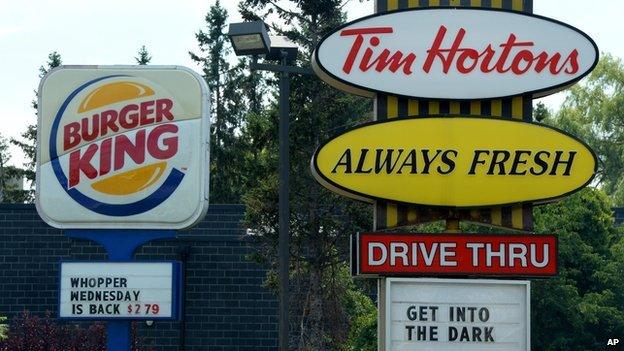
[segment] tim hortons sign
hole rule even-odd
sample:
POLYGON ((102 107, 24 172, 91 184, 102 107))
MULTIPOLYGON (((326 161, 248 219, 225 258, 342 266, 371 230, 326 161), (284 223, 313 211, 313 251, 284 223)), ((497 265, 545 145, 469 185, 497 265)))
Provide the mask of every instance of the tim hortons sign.
POLYGON ((202 77, 186 68, 170 66, 65 66, 52 71, 42 79, 39 90, 36 205, 41 217, 50 225, 61 228, 104 228, 179 229, 191 226, 206 213, 208 194, 208 155, 209 121, 208 90, 202 77))
POLYGON ((548 126, 506 119, 467 117, 430 117, 395 119, 358 125, 319 146, 311 161, 312 173, 319 182, 331 190, 357 199, 371 201, 377 199, 428 206, 473 207, 542 202, 558 198, 584 187, 593 179, 597 164, 596 156, 586 144, 572 136, 548 126))
POLYGON ((449 275, 528 276, 552 276, 557 274, 557 238, 552 235, 541 235, 497 234, 493 235, 457 234, 401 234, 379 233, 359 233, 352 239, 352 267, 354 275, 381 276, 408 276, 412 275, 427 276, 449 275))
POLYGON ((462 100, 496 98, 527 94, 539 97, 564 89, 589 73, 598 62, 598 49, 593 40, 580 30, 561 22, 537 15, 493 9, 457 8, 424 8, 397 11, 364 17, 340 27, 322 39, 313 55, 312 65, 318 76, 335 87, 353 93, 369 96, 379 93, 421 98, 462 100))

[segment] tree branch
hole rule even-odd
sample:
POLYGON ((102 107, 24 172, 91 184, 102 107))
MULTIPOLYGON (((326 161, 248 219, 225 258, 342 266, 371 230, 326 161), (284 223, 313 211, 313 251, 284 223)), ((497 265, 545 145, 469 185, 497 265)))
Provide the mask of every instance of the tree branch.
POLYGON ((271 0, 271 1, 267 2, 270 4, 279 11, 283 13, 287 14, 292 17, 296 18, 306 23, 311 24, 311 22, 303 16, 299 14, 292 11, 287 10, 277 4, 276 2, 271 0))

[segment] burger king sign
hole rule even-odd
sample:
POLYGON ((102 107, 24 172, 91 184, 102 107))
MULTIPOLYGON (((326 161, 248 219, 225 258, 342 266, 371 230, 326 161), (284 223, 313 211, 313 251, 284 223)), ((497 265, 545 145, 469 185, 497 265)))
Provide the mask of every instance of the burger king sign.
POLYGON ((52 71, 44 77, 39 87, 38 118, 36 203, 40 215, 50 225, 60 228, 107 228, 180 229, 191 226, 205 214, 208 201, 209 117, 208 89, 202 77, 187 68, 169 66, 64 66, 52 71))

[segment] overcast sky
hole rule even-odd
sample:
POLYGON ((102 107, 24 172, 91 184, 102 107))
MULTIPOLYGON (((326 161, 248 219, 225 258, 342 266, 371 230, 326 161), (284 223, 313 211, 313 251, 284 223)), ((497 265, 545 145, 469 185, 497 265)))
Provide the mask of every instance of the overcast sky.
MULTIPOLYGON (((134 64, 134 56, 141 45, 146 45, 153 57, 152 64, 164 64, 183 65, 201 71, 189 58, 188 51, 197 49, 194 33, 205 26, 204 19, 207 10, 215 1, 187 0, 109 0, 105 1, 71 0, 0 0, 0 116, 0 135, 7 137, 16 137, 25 130, 27 124, 35 122, 35 113, 30 105, 39 82, 38 69, 47 59, 48 54, 55 50, 62 54, 63 64, 134 64)), ((535 13, 567 22, 589 34, 597 43, 601 51, 624 57, 624 45, 622 41, 624 6, 624 0, 534 0, 535 13)), ((350 20, 373 13, 373 0, 366 1, 352 0, 345 6, 350 20)), ((231 22, 241 21, 236 9, 238 1, 224 0, 223 4, 229 11, 231 22)), ((553 110, 564 100, 562 92, 544 100, 553 110)), ((24 158, 19 149, 12 148, 12 164, 21 164, 24 158)))

